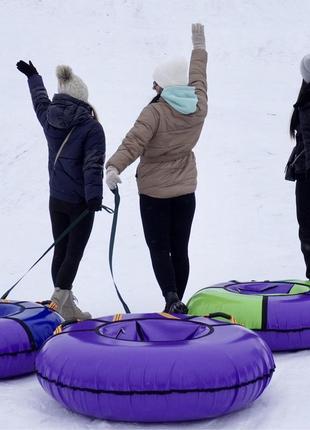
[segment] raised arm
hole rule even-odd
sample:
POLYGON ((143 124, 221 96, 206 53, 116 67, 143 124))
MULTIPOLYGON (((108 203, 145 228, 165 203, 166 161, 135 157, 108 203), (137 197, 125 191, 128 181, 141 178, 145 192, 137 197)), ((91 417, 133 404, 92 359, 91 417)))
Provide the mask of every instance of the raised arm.
POLYGON ((207 75, 206 71, 207 63, 208 56, 207 55, 205 43, 204 26, 198 23, 196 24, 192 24, 192 38, 193 48, 190 62, 189 75, 189 85, 195 87, 198 100, 198 108, 204 116, 207 114, 208 105, 207 88, 207 75))
POLYGON ((16 65, 18 70, 22 73, 26 75, 28 79, 28 83, 32 99, 34 109, 38 119, 43 128, 46 125, 47 115, 47 110, 51 102, 49 98, 43 82, 42 77, 38 73, 31 61, 27 62, 20 60, 16 65))

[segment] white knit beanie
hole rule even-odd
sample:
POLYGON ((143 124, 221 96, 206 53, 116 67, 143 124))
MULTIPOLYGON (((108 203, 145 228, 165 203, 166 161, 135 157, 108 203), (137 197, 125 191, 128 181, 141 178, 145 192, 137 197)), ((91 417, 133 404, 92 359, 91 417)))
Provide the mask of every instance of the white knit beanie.
POLYGON ((175 59, 159 64, 155 69, 153 73, 153 78, 156 83, 162 88, 169 86, 180 85, 188 85, 188 61, 184 58, 175 58, 175 59))
POLYGON ((300 69, 303 80, 307 83, 309 83, 310 81, 310 54, 304 56, 302 60, 301 59, 300 69))
POLYGON ((66 94, 83 101, 86 102, 88 101, 88 89, 85 83, 76 75, 72 71, 71 67, 64 65, 59 65, 56 69, 56 75, 58 79, 58 93, 66 94))

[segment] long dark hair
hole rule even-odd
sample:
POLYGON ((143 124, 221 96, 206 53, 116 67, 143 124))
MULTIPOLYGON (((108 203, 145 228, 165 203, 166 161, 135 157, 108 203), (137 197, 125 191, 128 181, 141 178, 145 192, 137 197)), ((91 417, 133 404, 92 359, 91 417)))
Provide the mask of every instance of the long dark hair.
POLYGON ((153 98, 149 104, 156 103, 157 103, 161 96, 161 93, 158 94, 153 98))
POLYGON ((291 117, 290 126, 290 137, 295 140, 298 121, 298 107, 305 93, 309 86, 303 79, 302 82, 298 96, 296 103, 294 105, 294 109, 291 117))
POLYGON ((96 110, 93 105, 92 105, 88 102, 89 107, 90 105, 91 111, 91 116, 97 121, 99 121, 99 118, 96 110))

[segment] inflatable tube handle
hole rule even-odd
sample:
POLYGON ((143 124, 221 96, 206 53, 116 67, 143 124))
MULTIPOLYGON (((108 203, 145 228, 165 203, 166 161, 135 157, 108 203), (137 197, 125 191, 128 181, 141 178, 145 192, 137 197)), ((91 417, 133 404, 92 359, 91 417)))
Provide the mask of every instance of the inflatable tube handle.
POLYGON ((221 317, 229 320, 232 324, 236 324, 237 322, 235 318, 233 316, 226 313, 220 312, 215 312, 204 316, 207 318, 216 318, 221 317))

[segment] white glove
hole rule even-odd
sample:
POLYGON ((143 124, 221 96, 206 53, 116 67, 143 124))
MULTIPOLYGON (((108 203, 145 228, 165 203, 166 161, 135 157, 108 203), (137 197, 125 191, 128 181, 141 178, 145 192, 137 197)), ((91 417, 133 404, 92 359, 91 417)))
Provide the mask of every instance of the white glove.
POLYGON ((119 184, 122 182, 120 178, 118 170, 114 167, 113 166, 109 166, 106 171, 106 175, 105 179, 107 186, 111 189, 109 190, 114 190, 117 186, 117 184, 119 184))
POLYGON ((192 37, 193 49, 206 49, 205 40, 204 29, 204 25, 203 25, 199 23, 195 23, 197 24, 192 24, 192 37))

